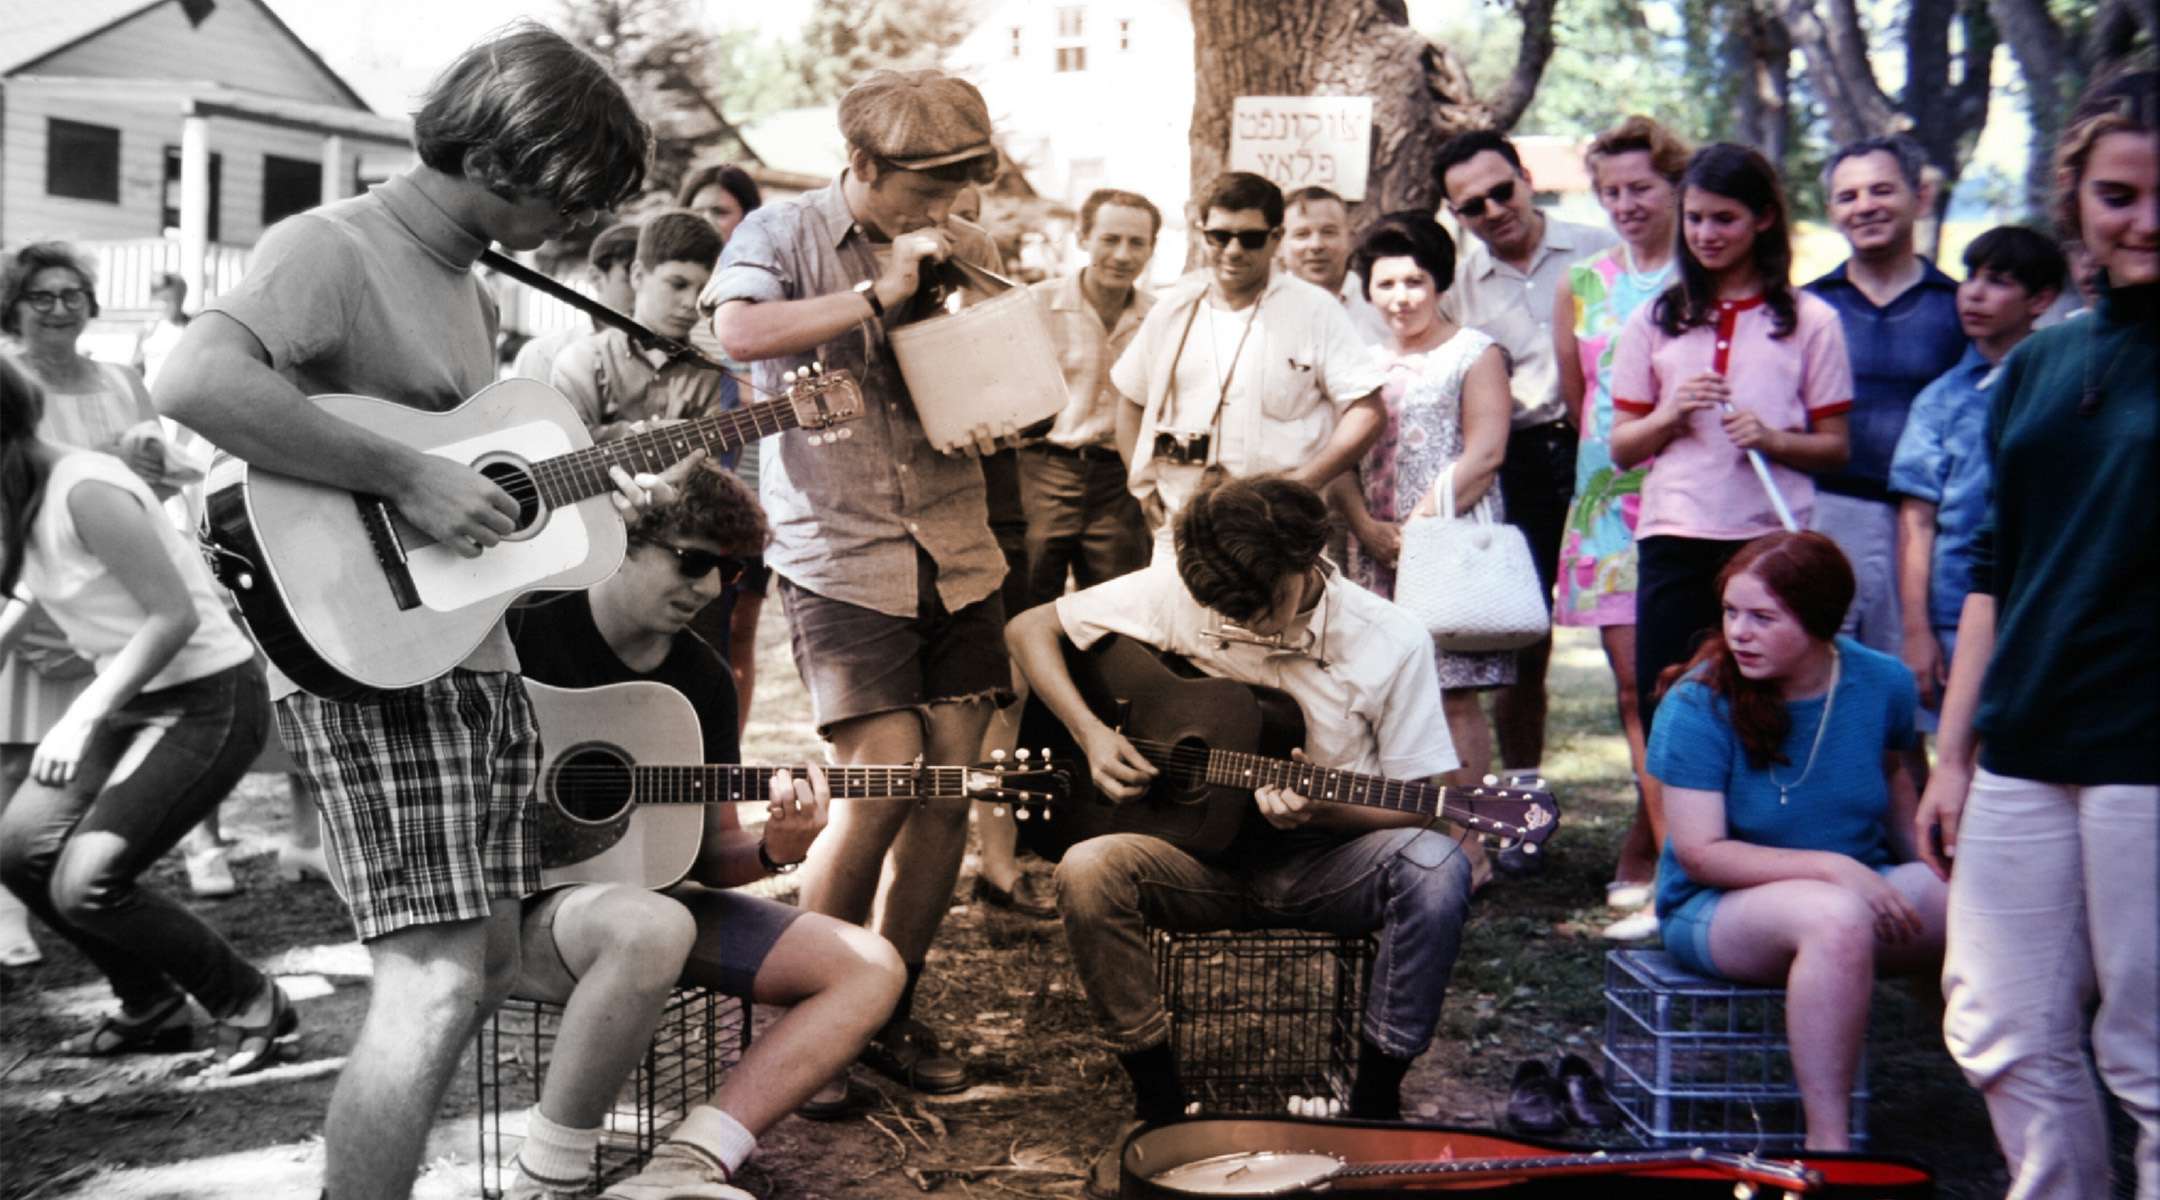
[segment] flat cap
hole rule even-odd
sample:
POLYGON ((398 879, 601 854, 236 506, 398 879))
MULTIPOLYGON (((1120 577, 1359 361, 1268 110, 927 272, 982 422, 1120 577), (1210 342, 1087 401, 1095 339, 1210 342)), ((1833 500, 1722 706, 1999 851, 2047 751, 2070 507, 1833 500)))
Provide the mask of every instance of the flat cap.
POLYGON ((851 144, 909 171, 927 169, 994 154, 991 122, 981 93, 970 83, 934 70, 902 72, 881 69, 854 85, 840 101, 838 116, 841 132, 851 144))

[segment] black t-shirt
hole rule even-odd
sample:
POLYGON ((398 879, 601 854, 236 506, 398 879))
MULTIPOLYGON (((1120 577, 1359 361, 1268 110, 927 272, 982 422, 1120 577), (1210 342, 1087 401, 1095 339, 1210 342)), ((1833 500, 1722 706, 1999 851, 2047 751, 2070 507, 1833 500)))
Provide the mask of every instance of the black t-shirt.
POLYGON ((593 619, 587 592, 557 593, 511 611, 509 623, 524 676, 541 683, 564 688, 588 688, 633 681, 659 682, 687 696, 700 723, 706 763, 731 764, 740 762, 739 707, 733 677, 724 659, 713 647, 688 628, 678 633, 667 657, 653 672, 632 671, 609 647, 593 619))

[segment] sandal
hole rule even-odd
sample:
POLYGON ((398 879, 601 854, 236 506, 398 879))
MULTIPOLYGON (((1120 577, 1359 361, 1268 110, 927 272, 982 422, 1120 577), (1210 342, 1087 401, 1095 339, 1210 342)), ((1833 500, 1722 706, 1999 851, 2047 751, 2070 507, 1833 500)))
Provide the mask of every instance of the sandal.
POLYGON ((108 1057, 136 1050, 166 1052, 186 1050, 192 1046, 194 1028, 186 1013, 187 995, 176 991, 139 1016, 131 1015, 124 1011, 102 1017, 92 1030, 64 1040, 57 1049, 59 1054, 87 1057, 108 1057))
POLYGON ((221 1074, 228 1077, 250 1074, 263 1069, 277 1060, 277 1042, 295 1034, 298 1027, 298 1016, 287 996, 273 979, 266 982, 271 991, 271 1015, 264 1024, 250 1026, 229 1021, 223 1022, 239 1034, 238 1045, 234 1054, 225 1061, 221 1074))

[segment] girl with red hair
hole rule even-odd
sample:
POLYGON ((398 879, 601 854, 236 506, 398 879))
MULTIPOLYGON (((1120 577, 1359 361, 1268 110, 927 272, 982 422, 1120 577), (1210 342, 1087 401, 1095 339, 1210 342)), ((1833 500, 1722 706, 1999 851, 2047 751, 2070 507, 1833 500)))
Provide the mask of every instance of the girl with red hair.
POLYGON ((1856 587, 1849 563, 1827 536, 1807 532, 1770 534, 1745 544, 1716 578, 1723 622, 1687 664, 1667 669, 1647 767, 1664 786, 1668 835, 1659 868, 1657 907, 1666 951, 1692 971, 1786 988, 1787 1033, 1811 1150, 1848 1149, 1851 1096, 1876 972, 1932 972, 1941 963, 1947 888, 1919 858, 1914 836, 1917 794, 1897 752, 1913 743, 1914 682, 1900 661, 1836 634, 1856 587))

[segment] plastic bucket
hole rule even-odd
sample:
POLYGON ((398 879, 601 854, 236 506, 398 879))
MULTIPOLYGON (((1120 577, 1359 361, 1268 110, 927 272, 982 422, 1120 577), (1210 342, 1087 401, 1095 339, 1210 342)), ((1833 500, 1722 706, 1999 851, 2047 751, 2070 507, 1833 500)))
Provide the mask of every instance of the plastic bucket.
POLYGON ((1061 412, 1069 400, 1063 374, 1037 303, 1025 287, 1014 287, 951 314, 933 316, 889 331, 888 338, 928 439, 935 448, 950 454, 974 446, 973 432, 984 432, 993 437, 1010 437, 1061 412))

